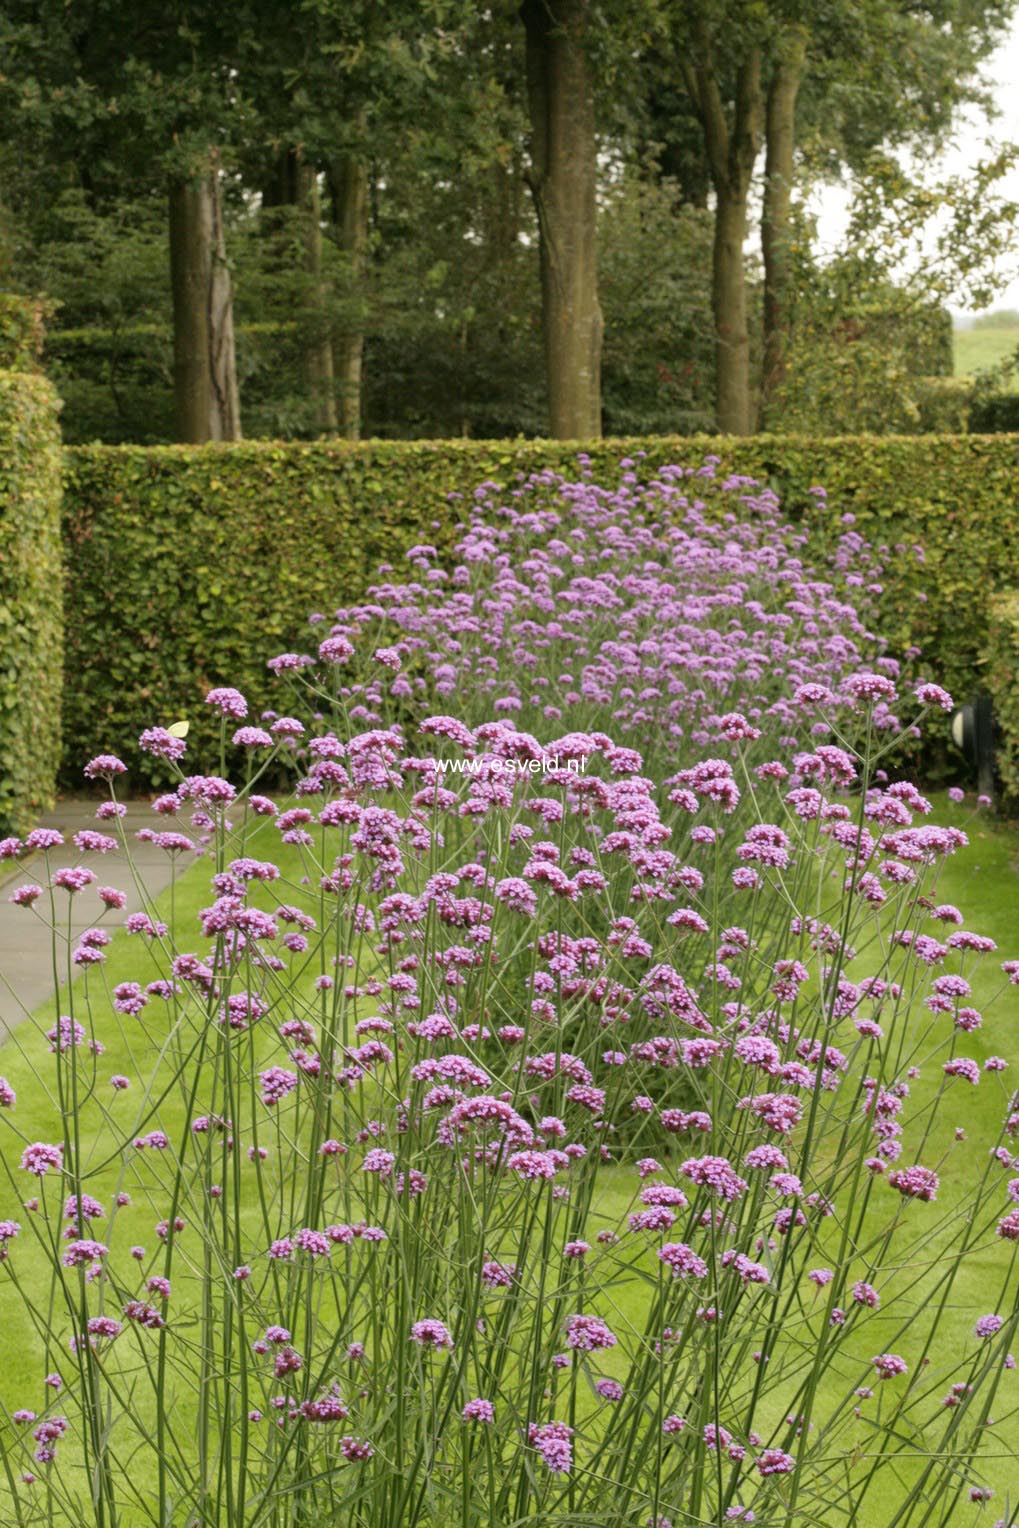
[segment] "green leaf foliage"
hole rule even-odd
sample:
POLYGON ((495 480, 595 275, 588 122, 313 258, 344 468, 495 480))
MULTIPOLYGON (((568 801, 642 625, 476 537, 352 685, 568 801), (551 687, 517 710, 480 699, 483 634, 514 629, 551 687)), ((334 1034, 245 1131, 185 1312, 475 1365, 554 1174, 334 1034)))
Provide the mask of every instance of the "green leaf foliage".
POLYGON ((986 433, 1014 432, 1019 430, 1019 393, 1012 391, 993 392, 977 391, 970 412, 970 424, 973 429, 986 433))
POLYGON ((0 372, 0 831, 23 829, 38 810, 51 804, 60 754, 61 725, 60 716, 63 632, 60 523, 61 457, 57 397, 43 376, 26 372, 0 372))
POLYGON ((985 685, 993 701, 997 767, 1006 797, 1014 804, 1019 798, 1019 590, 1012 588, 995 595, 988 601, 989 621, 985 685))
POLYGON ((26 371, 38 369, 43 340, 43 325, 47 304, 42 300, 33 300, 7 292, 0 292, 0 367, 14 371, 26 371))
MULTIPOLYGON (((914 393, 922 434, 965 434, 973 422, 972 410, 973 388, 971 379, 965 377, 931 376, 918 378, 914 381, 914 393)), ((987 430, 974 423, 974 433, 999 433, 994 429, 987 430)))

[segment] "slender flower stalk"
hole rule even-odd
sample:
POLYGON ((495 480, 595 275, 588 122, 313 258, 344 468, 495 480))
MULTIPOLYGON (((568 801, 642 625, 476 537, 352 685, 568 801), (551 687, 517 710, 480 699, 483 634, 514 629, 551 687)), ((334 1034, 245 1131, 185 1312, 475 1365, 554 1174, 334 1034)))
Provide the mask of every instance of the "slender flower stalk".
POLYGON ((487 1528, 496 1523, 789 1525, 952 1522, 1002 1479, 991 1417, 1015 1380, 1019 1100, 970 1036, 1007 1018, 1019 960, 1001 966, 1002 1005, 982 999, 999 952, 938 896, 942 867, 967 841, 891 763, 927 710, 951 703, 937 685, 916 684, 868 627, 881 558, 850 529, 820 565, 769 494, 676 467, 643 485, 629 462, 614 488, 542 474, 503 491, 480 487, 452 569, 416 547, 405 583, 384 583, 317 633, 316 653, 277 656, 282 711, 251 718, 243 695, 219 685, 206 698, 222 722, 217 774, 191 773, 185 740, 155 725, 140 740, 169 778, 144 839, 173 857, 171 896, 123 919, 124 896, 91 869, 121 817, 122 766, 112 753, 89 762, 85 774, 108 785, 95 832, 4 841, 0 852, 35 874, 10 899, 51 926, 57 1011, 15 1033, 0 1081, 4 1182, 0 1258, 35 1379, 3 1379, 3 1458, 12 1522, 58 1523, 487 1528), (1000 1127, 989 1154, 955 1124, 974 1085, 1000 1096, 1000 1127), (954 1328, 969 1275, 981 1268, 991 1295, 963 1338, 954 1328), (94 929, 73 935, 73 899, 99 898, 94 929))

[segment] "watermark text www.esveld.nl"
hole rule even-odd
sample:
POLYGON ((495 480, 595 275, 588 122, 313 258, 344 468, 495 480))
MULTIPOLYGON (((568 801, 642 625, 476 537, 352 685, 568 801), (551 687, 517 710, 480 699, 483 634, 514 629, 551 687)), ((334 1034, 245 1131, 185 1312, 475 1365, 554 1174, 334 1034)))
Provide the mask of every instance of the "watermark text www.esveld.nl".
POLYGON ((587 756, 563 758, 556 754, 533 759, 507 758, 489 755, 479 759, 466 758, 442 759, 437 760, 440 771, 458 774, 496 773, 531 775, 567 772, 578 774, 586 772, 587 756))

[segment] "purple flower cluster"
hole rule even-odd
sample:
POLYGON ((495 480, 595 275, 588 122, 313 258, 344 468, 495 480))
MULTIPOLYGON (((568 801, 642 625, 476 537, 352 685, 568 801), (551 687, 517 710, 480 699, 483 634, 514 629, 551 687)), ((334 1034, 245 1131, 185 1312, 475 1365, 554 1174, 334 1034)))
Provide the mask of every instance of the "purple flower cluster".
MULTIPOLYGON (((348 685, 350 699, 373 720, 395 706, 456 700, 461 713, 439 734, 457 742, 456 725, 495 714, 537 731, 571 717, 576 725, 610 727, 615 736, 652 740, 656 755, 681 756, 721 738, 740 748, 767 736, 793 746, 829 732, 824 709, 870 704, 877 727, 896 731, 899 665, 880 651, 860 607, 881 572, 879 557, 855 531, 846 530, 826 571, 805 564, 806 535, 781 522, 776 497, 743 479, 720 479, 710 462, 696 474, 679 467, 663 468, 644 485, 626 470, 614 492, 583 478, 572 482, 548 472, 521 479, 507 491, 486 483, 476 492, 451 575, 434 566, 434 549, 418 549, 414 582, 376 584, 362 604, 337 611, 331 634, 318 648, 321 660, 349 663, 357 648, 372 656, 375 673, 348 685), (432 680, 408 677, 422 658, 432 680), (858 672, 865 657, 874 671, 858 672)), ((287 664, 285 655, 272 666, 301 676, 313 661, 309 656, 287 664)), ((943 704, 938 686, 925 685, 919 704, 943 704)))

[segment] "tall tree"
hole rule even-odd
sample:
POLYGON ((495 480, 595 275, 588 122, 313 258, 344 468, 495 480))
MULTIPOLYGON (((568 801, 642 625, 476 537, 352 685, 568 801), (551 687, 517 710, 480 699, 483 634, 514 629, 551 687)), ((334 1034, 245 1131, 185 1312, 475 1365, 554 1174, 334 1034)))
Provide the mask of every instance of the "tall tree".
POLYGON ((237 137, 247 128, 249 115, 229 52, 236 14, 191 5, 188 0, 170 0, 156 20, 108 1, 82 30, 83 60, 89 64, 88 82, 100 104, 121 118, 121 132, 133 134, 135 143, 127 158, 148 174, 162 175, 167 192, 170 280, 173 309, 174 399, 178 438, 185 443, 241 439, 241 423, 233 321, 233 285, 227 255, 223 207, 224 157, 232 158, 237 137), (96 55, 96 36, 102 31, 102 50, 96 55))
POLYGON ((173 324, 175 414, 178 440, 187 443, 238 440, 241 434, 234 337, 232 284, 226 257, 218 156, 213 153, 208 164, 189 177, 180 173, 171 179, 169 189, 169 231, 173 324))
POLYGON ((299 213, 306 280, 304 367, 316 434, 336 433, 338 422, 335 391, 335 365, 328 311, 328 288, 323 267, 322 208, 319 171, 299 157, 296 166, 296 201, 299 213))
POLYGON ((793 302, 790 253, 792 195, 798 175, 869 174, 873 151, 908 145, 930 155, 945 142, 963 104, 989 104, 981 66, 1001 38, 1014 8, 1012 0, 769 0, 761 31, 767 48, 766 165, 761 220, 761 244, 764 263, 763 358, 761 373, 761 420, 768 426, 781 414, 793 302))
POLYGON ((527 175, 538 219, 544 345, 552 436, 561 439, 595 439, 601 435, 601 357, 603 326, 597 279, 597 163, 593 82, 585 46, 590 0, 523 0, 520 12, 526 32, 526 77, 531 136, 530 165, 527 175))
POLYGON ((97 0, 87 11, 52 0, 12 0, 3 19, 21 81, 20 121, 48 139, 49 156, 80 192, 89 210, 98 214, 123 202, 130 186, 138 199, 157 191, 165 206, 170 236, 165 242, 174 310, 174 388, 182 440, 238 439, 240 423, 233 336, 231 279, 226 259, 220 155, 245 117, 228 52, 231 19, 221 11, 171 0, 157 13, 109 0, 97 0))
POLYGON ((762 46, 752 30, 744 37, 731 70, 720 59, 719 44, 704 11, 689 17, 689 36, 681 54, 681 66, 688 93, 701 123, 715 200, 712 294, 716 352, 716 398, 717 426, 724 434, 747 435, 756 427, 756 402, 752 391, 744 250, 748 223, 748 200, 763 127, 762 46), (722 88, 731 77, 728 101, 722 88))
POLYGON ((787 363, 791 271, 789 243, 792 197, 795 181, 796 105, 806 58, 807 34, 801 26, 782 29, 775 48, 767 94, 765 122, 766 151, 761 220, 761 247, 764 266, 763 333, 760 421, 765 428, 772 424, 776 400, 780 394, 787 363))
MULTIPOLYGON (((354 151, 337 156, 330 168, 329 179, 335 240, 346 261, 347 274, 356 296, 365 276, 369 226, 369 183, 367 166, 363 157, 354 151)), ((336 368, 340 407, 340 430, 345 437, 356 441, 360 436, 362 417, 362 385, 365 336, 363 322, 349 315, 336 340, 336 368)), ((355 308, 362 306, 355 301, 355 308)))

